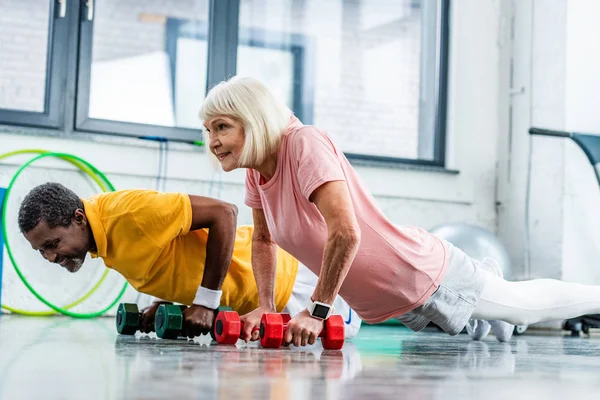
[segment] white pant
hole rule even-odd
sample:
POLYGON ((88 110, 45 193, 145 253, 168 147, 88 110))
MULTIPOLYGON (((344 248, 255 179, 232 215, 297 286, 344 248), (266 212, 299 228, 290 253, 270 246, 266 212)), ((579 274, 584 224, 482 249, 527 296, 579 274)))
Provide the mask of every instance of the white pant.
POLYGON ((473 319, 494 320, 502 320, 515 325, 528 325, 545 321, 569 319, 587 314, 595 314, 600 313, 600 285, 587 285, 550 279, 540 279, 511 282, 486 271, 486 284, 472 316, 473 319))
MULTIPOLYGON (((305 309, 311 300, 311 297, 317 284, 318 277, 310 270, 305 266, 299 263, 298 267, 298 271, 292 293, 288 302, 282 313, 287 313, 293 316, 305 309)), ((345 322, 345 338, 352 338, 357 335, 361 325, 361 320, 353 309, 338 295, 334 302, 334 310, 333 314, 338 314, 342 316, 345 322)))

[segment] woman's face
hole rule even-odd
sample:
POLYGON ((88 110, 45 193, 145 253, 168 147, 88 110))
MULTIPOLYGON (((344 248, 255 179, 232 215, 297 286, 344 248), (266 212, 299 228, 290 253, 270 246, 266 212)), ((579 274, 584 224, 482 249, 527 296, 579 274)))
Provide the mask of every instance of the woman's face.
POLYGON ((223 170, 227 172, 231 171, 239 167, 238 163, 245 141, 245 134, 243 125, 238 120, 223 116, 218 116, 205 122, 205 127, 208 132, 209 140, 209 146, 210 150, 217 158, 221 165, 223 170))

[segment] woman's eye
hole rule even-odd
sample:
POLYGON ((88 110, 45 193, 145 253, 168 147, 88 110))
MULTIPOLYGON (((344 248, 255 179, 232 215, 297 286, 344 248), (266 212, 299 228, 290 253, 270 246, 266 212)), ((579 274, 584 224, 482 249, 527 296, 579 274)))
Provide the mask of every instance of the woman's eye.
POLYGON ((221 130, 225 129, 226 125, 224 124, 219 124, 218 129, 221 130))

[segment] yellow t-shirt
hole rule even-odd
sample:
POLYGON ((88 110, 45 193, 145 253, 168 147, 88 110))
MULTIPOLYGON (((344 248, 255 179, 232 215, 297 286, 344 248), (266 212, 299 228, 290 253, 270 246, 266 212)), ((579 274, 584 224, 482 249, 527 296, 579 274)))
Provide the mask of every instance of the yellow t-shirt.
MULTIPOLYGON (((161 193, 149 190, 125 190, 100 194, 83 200, 86 215, 91 227, 98 251, 90 253, 93 258, 101 257, 106 266, 122 274, 136 290, 169 301, 190 305, 202 280, 205 263, 208 229, 189 231, 192 220, 192 211, 189 196, 181 193, 161 193)), ((232 261, 222 286, 221 305, 230 307, 239 313, 244 314, 258 307, 258 292, 251 265, 252 226, 239 226, 237 230, 232 261)), ((298 261, 278 247, 275 289, 275 302, 277 311, 281 311, 289 300, 297 273, 298 261)))

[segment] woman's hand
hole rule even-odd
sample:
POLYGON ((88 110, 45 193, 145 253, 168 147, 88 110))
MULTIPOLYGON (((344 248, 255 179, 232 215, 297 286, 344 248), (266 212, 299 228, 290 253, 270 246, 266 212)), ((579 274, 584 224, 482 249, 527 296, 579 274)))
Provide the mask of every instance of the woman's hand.
POLYGON ((268 313, 274 313, 277 311, 272 308, 266 308, 260 307, 240 317, 242 325, 242 330, 240 334, 240 339, 244 340, 247 344, 248 341, 255 341, 259 339, 260 324, 263 314, 268 313))

